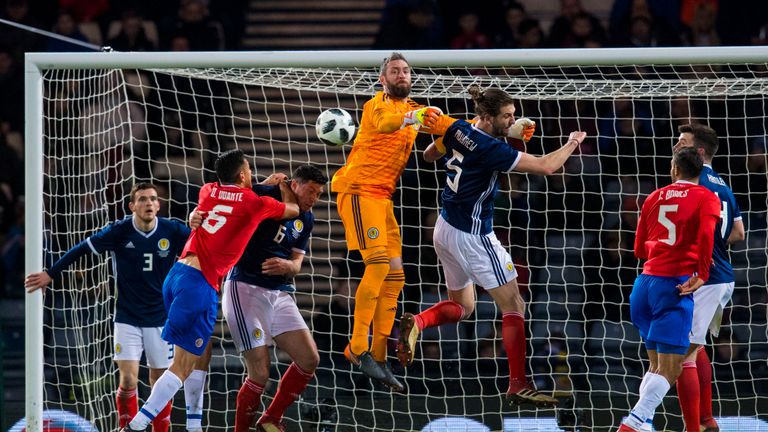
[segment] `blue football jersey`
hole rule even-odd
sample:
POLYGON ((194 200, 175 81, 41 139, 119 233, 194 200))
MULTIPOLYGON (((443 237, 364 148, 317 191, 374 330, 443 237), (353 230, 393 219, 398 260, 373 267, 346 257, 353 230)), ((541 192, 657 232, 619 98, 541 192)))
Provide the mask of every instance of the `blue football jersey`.
POLYGON ((115 322, 141 327, 159 327, 165 325, 166 315, 162 292, 163 282, 184 246, 190 233, 190 229, 182 223, 158 216, 154 229, 149 232, 144 232, 137 228, 133 221, 133 217, 130 215, 121 220, 116 221, 89 237, 69 251, 47 271, 52 277, 56 277, 64 268, 88 252, 99 254, 111 251, 113 271, 117 286, 117 296, 115 322))
MULTIPOLYGON (((298 217, 280 221, 268 219, 262 221, 249 241, 243 254, 238 262, 228 274, 227 279, 244 282, 264 288, 292 292, 296 290, 293 279, 285 276, 265 275, 261 272, 262 264, 266 259, 274 257, 289 259, 294 251, 305 253, 314 222, 314 217, 311 211, 300 213, 298 217)), ((282 199, 279 186, 270 186, 254 185, 253 189, 258 195, 269 196, 278 200, 282 199)))
POLYGON ((482 235, 492 232, 493 220, 493 202, 498 189, 498 173, 511 171, 518 164, 521 154, 508 143, 498 139, 475 127, 467 121, 457 120, 446 130, 443 142, 446 148, 445 163, 447 174, 446 185, 441 195, 442 199, 441 215, 451 226, 468 233, 482 235))
POLYGON ((734 275, 732 266, 728 258, 728 247, 727 240, 730 235, 735 221, 742 219, 739 207, 732 191, 718 174, 713 170, 711 165, 705 164, 700 176, 699 184, 714 192, 717 196, 721 203, 720 220, 716 227, 713 252, 713 258, 708 285, 721 283, 734 282, 734 275))

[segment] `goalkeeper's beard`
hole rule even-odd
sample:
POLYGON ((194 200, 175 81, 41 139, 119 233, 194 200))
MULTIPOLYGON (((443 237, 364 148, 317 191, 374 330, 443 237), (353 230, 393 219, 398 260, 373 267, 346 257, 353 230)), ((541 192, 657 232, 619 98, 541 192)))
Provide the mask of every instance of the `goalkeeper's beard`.
POLYGON ((394 84, 387 85, 387 93, 391 96, 398 99, 403 99, 408 97, 410 93, 411 89, 411 84, 402 84, 398 85, 394 84))

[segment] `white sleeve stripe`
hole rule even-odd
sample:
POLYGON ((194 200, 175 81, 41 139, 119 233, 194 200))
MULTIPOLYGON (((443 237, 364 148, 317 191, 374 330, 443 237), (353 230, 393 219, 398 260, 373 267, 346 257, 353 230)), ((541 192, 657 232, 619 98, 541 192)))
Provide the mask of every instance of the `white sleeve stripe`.
POLYGON ((504 172, 510 172, 514 170, 516 166, 519 162, 522 156, 522 152, 518 152, 517 156, 508 170, 504 172))
POLYGON ((292 248, 292 251, 297 253, 306 254, 306 251, 298 248, 292 248))
POLYGON ((92 243, 90 237, 86 239, 86 242, 91 250, 93 254, 95 254, 99 255, 99 253, 95 248, 92 243))
POLYGON ((740 221, 742 220, 742 216, 741 216, 734 218, 733 221, 740 221))

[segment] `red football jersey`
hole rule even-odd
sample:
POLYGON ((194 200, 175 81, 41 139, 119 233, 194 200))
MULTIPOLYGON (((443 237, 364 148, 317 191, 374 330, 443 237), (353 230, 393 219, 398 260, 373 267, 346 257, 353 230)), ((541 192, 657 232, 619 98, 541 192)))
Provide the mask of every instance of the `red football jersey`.
POLYGON ((638 224, 634 247, 636 256, 641 259, 647 259, 643 267, 643 274, 659 276, 688 276, 697 273, 698 277, 705 281, 709 278, 709 270, 711 265, 715 226, 720 217, 720 203, 716 196, 706 188, 686 181, 680 181, 655 191, 644 202, 638 224))
POLYGON ((205 184, 199 193, 198 210, 203 213, 204 220, 200 227, 193 230, 181 254, 182 258, 191 253, 198 257, 202 272, 207 281, 218 291, 222 279, 230 269, 240 258, 248 242, 260 223, 265 219, 280 219, 285 212, 285 204, 267 196, 259 196, 250 189, 229 185, 223 185, 215 182, 205 184))

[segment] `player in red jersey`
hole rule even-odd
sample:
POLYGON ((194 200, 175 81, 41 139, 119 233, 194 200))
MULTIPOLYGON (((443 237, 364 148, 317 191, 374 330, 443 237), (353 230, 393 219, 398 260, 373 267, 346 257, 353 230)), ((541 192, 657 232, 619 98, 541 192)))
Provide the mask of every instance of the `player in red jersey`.
POLYGON ((181 387, 208 346, 217 314, 219 286, 224 276, 241 256, 249 240, 262 220, 292 218, 300 214, 294 196, 286 184, 282 203, 270 197, 257 196, 252 190, 250 166, 241 150, 231 150, 219 156, 214 165, 219 182, 205 184, 199 194, 198 210, 206 217, 200 227, 192 232, 179 260, 168 275, 163 286, 163 295, 168 317, 162 333, 163 339, 175 345, 173 363, 157 381, 149 397, 138 413, 123 430, 128 431, 143 431, 181 387))
POLYGON ((693 299, 691 294, 705 283, 709 276, 714 241, 712 234, 720 216, 720 202, 713 193, 697 183, 704 163, 701 157, 693 148, 684 148, 673 154, 671 174, 674 183, 650 194, 642 206, 634 247, 636 257, 646 260, 642 274, 636 279, 630 298, 631 318, 644 340, 650 363, 649 371, 644 375, 639 389, 640 399, 619 427, 620 432, 649 430, 654 412, 681 372, 683 359, 688 349, 693 316, 693 299))

